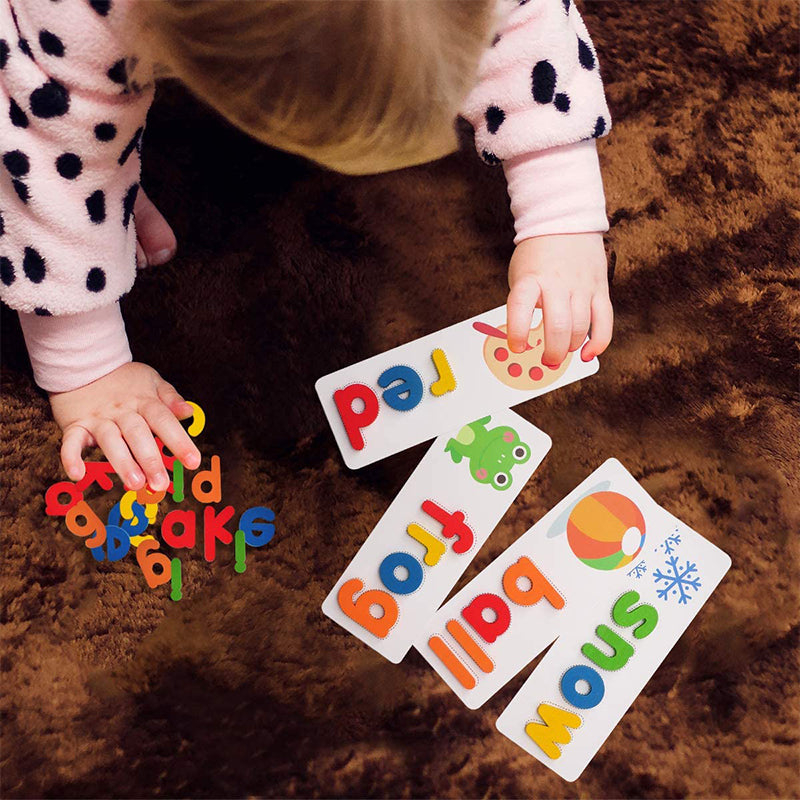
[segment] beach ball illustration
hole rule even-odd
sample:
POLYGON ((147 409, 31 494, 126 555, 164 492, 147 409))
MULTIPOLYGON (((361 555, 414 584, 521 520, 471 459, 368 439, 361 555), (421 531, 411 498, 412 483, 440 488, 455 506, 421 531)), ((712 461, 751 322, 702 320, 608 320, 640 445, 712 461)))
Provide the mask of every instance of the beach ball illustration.
POLYGON ((640 553, 645 541, 645 523, 643 515, 634 502, 624 495, 610 491, 599 491, 582 498, 571 510, 567 523, 567 536, 570 549, 585 564, 597 570, 613 570, 625 567, 640 553))

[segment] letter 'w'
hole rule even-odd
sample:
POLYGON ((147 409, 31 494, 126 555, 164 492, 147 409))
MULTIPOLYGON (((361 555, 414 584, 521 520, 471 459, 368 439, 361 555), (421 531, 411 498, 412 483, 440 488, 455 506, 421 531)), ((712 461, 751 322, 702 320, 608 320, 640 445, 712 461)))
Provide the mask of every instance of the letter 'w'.
POLYGON ((541 703, 537 710, 544 723, 530 722, 525 726, 525 732, 552 760, 560 757, 561 751, 556 743, 565 745, 569 743, 572 737, 569 728, 575 729, 581 726, 582 722, 581 717, 573 713, 545 703, 541 703))

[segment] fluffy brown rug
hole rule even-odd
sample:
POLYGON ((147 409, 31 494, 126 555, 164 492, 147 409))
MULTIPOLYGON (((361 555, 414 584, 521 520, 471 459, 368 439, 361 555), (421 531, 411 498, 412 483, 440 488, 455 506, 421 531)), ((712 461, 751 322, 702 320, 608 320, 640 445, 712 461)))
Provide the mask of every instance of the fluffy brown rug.
POLYGON ((467 711, 416 654, 392 666, 324 618, 319 604, 424 452, 421 446, 354 474, 343 466, 312 389, 321 374, 503 303, 512 229, 501 171, 485 168, 466 145, 461 153, 426 167, 356 180, 330 174, 247 140, 172 87, 163 87, 147 132, 145 186, 176 227, 182 245, 175 263, 143 273, 124 305, 134 351, 207 409, 204 452, 222 455, 225 498, 240 510, 261 500, 278 512, 278 535, 238 576, 227 552, 209 566, 198 549, 184 557, 184 601, 145 588, 134 559, 99 566, 58 520, 43 516, 42 492, 59 477, 57 429, 30 379, 14 315, 3 314, 3 496, 2 796, 10 797, 717 797, 797 797, 800 792, 798 736, 798 480, 797 333, 800 328, 797 161, 798 16, 796 3, 730 0, 647 2, 608 1, 584 6, 603 64, 616 128, 600 146, 612 224, 607 243, 615 264, 616 335, 597 376, 517 408, 554 438, 554 448, 464 577, 469 579, 607 457, 618 456, 660 503, 731 554, 734 567, 577 784, 566 784, 499 735, 492 725, 530 668, 478 712, 467 711))

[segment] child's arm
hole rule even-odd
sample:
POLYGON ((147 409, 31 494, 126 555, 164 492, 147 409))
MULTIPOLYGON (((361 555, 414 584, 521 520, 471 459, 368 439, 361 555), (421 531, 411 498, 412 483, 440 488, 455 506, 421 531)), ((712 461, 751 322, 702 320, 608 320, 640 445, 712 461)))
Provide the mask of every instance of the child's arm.
POLYGON ((139 189, 139 146, 153 91, 152 80, 140 85, 130 74, 133 62, 123 45, 129 25, 130 2, 123 0, 110 4, 74 3, 67 9, 51 2, 22 1, 0 4, 0 129, 0 293, 4 302, 19 312, 37 383, 50 392, 55 418, 65 431, 62 460, 71 479, 83 476, 82 447, 97 442, 128 486, 140 489, 146 478, 154 489, 163 488, 167 478, 150 432, 153 428, 180 459, 199 462, 199 453, 174 417, 187 411, 179 397, 148 366, 132 364, 118 301, 134 282, 137 241, 133 213, 139 189))
POLYGON ((544 314, 546 364, 560 364, 568 350, 577 350, 591 327, 591 337, 581 353, 586 361, 603 351, 610 341, 614 318, 609 298, 602 233, 608 229, 602 184, 594 139, 607 133, 611 125, 594 48, 573 0, 531 0, 512 9, 479 66, 479 82, 465 103, 464 116, 474 125, 477 150, 486 163, 504 165, 517 234, 509 272, 508 332, 511 349, 523 350, 534 307, 541 306, 544 314))

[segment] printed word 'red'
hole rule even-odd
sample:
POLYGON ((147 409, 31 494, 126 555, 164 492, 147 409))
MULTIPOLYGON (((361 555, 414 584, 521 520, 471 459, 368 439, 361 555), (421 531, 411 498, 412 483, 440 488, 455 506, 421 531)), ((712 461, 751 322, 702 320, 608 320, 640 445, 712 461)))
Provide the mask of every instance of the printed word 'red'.
MULTIPOLYGON (((333 399, 352 447, 356 450, 363 450, 366 443, 362 431, 377 420, 380 407, 377 393, 364 383, 354 383, 334 392, 333 399)), ((382 389, 381 398, 390 409, 397 412, 409 412, 421 403, 426 393, 422 378, 416 370, 406 365, 397 365, 384 370, 377 378, 377 386, 382 389)), ((439 397, 456 389, 456 380, 443 350, 438 348, 432 351, 431 356, 436 372, 436 378, 428 387, 430 394, 439 397)))

